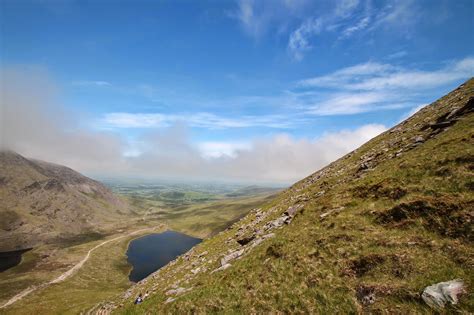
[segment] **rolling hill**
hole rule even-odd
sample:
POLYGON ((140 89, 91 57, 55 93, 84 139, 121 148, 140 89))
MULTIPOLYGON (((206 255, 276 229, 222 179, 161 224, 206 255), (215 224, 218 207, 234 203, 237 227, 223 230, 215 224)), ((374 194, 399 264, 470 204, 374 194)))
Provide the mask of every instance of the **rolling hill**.
POLYGON ((67 167, 36 160, 28 159, 12 151, 1 151, 0 156, 0 251, 31 247, 41 243, 75 238, 79 235, 84 238, 91 237, 112 228, 117 221, 132 214, 128 204, 114 194, 107 188, 100 183, 84 176, 67 167))
POLYGON ((117 298, 103 303, 94 309, 100 313, 138 314, 241 313, 306 313, 321 314, 388 313, 392 314, 433 313, 420 296, 424 288, 435 283, 459 278, 464 281, 468 289, 457 305, 449 305, 447 312, 474 313, 474 301, 472 290, 474 283, 473 211, 474 207, 474 78, 455 90, 359 148, 290 187, 264 206, 256 209, 226 230, 207 240, 139 283, 117 298), (141 305, 134 305, 133 301, 138 293, 150 293, 141 305))

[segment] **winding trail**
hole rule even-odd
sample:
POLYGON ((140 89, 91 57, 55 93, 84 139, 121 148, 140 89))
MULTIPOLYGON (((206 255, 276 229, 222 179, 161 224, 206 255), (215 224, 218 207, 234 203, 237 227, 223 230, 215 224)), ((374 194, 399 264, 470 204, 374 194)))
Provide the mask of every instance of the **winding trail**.
POLYGON ((13 304, 31 293, 40 289, 42 289, 52 284, 56 284, 65 280, 71 276, 81 268, 87 261, 89 259, 92 252, 104 245, 122 238, 134 235, 145 231, 150 230, 156 229, 156 226, 151 228, 146 228, 134 231, 124 235, 113 238, 114 239, 107 240, 95 246, 87 252, 84 258, 68 270, 56 278, 48 282, 38 285, 30 287, 19 293, 11 298, 5 303, 0 307, 1 309, 13 304))

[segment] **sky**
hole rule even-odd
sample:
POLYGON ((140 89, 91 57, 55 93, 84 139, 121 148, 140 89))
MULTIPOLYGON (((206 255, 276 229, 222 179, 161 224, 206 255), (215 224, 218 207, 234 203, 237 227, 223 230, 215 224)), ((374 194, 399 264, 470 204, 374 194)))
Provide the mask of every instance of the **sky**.
POLYGON ((464 82, 474 75, 474 1, 428 0, 424 1, 356 0, 327 1, 285 0, 186 1, 116 0, 85 1, 63 0, 1 0, 0 5, 1 146, 31 157, 66 165, 94 177, 138 177, 291 183, 308 175, 381 133, 464 82))

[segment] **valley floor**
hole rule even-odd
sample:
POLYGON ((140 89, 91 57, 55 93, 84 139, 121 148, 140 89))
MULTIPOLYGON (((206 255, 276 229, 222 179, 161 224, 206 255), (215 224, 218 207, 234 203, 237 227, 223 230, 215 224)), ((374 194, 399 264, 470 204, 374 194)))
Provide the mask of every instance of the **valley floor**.
POLYGON ((140 236, 154 232, 160 232, 166 230, 165 225, 155 223, 147 225, 143 224, 139 229, 133 230, 132 229, 108 236, 105 240, 99 240, 61 249, 55 248, 38 248, 26 254, 21 264, 0 274, 0 283, 2 291, 0 314, 75 314, 85 311, 91 308, 98 302, 128 288, 131 284, 127 277, 131 269, 126 260, 126 251, 131 240, 140 236), (28 269, 39 260, 38 254, 49 252, 55 257, 50 262, 37 265, 33 268, 28 269))
MULTIPOLYGON (((201 238, 207 237, 223 229, 253 209, 270 199, 272 191, 264 193, 221 199, 208 202, 196 202, 172 208, 159 207, 147 200, 140 201, 141 207, 135 206, 136 217, 131 218, 130 225, 104 237, 98 235, 91 239, 81 236, 68 242, 40 246, 24 254, 19 265, 0 273, 0 314, 77 314, 94 308, 99 302, 110 298, 128 289, 132 284, 128 278, 131 268, 127 262, 126 251, 131 240, 150 233, 157 233, 170 229, 201 238)), ((122 221, 119 226, 124 226, 122 221)))

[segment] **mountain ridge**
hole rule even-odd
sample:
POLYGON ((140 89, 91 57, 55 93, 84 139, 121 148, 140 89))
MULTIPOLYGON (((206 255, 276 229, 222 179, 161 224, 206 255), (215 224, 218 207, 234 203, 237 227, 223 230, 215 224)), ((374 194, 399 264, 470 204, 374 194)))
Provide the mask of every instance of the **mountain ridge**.
POLYGON ((0 194, 2 201, 0 205, 0 218, 2 222, 0 228, 1 250, 8 250, 31 247, 43 242, 70 238, 81 234, 106 232, 108 224, 122 216, 131 213, 131 209, 126 202, 113 194, 107 187, 96 181, 84 176, 68 167, 43 161, 28 159, 15 152, 6 150, 0 152, 0 194))

